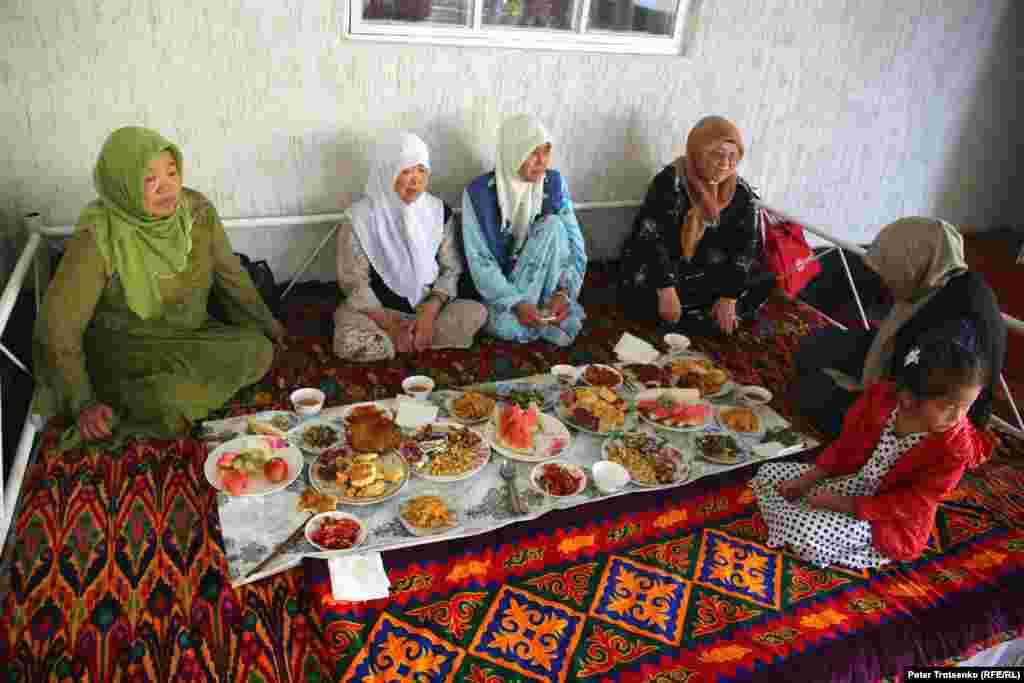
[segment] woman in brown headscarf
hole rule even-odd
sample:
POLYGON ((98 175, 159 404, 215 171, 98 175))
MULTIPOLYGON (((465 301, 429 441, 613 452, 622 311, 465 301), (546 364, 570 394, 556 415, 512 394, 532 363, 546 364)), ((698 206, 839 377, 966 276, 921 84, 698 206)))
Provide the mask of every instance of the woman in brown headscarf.
POLYGON ((993 399, 1006 354, 1006 327, 994 294, 982 276, 967 269, 961 235, 952 224, 933 218, 907 217, 884 226, 869 249, 864 261, 878 274, 894 298, 892 309, 876 330, 841 330, 833 327, 805 341, 794 358, 798 375, 797 400, 803 412, 827 434, 838 435, 846 412, 859 395, 860 388, 882 378, 897 376, 911 349, 934 337, 950 338, 981 357, 988 372, 987 384, 967 414, 976 427, 986 427, 990 418, 993 399))
POLYGON ((774 286, 774 277, 757 269, 761 248, 761 232, 754 190, 735 172, 745 152, 741 131, 727 119, 713 115, 700 119, 688 136, 685 155, 663 169, 652 182, 623 251, 620 284, 629 301, 642 302, 642 314, 674 326, 680 323, 697 331, 711 328, 709 322, 725 333, 733 333, 740 319, 757 311, 774 286))

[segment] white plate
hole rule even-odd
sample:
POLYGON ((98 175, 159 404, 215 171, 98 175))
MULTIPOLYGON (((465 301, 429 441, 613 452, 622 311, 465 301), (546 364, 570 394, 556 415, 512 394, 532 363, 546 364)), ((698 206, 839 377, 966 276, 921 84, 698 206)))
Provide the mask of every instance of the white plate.
POLYGON ((454 401, 460 398, 468 392, 452 392, 452 394, 447 396, 444 400, 443 406, 450 419, 465 425, 471 425, 482 424, 491 418, 491 413, 480 418, 473 419, 460 417, 456 415, 453 409, 454 401))
POLYGON ((722 431, 716 430, 705 434, 696 436, 694 444, 696 454, 705 460, 713 463, 725 465, 741 465, 746 464, 754 459, 754 454, 744 448, 742 441, 731 434, 722 431), (701 446, 701 440, 706 437, 721 437, 723 436, 731 438, 736 442, 737 450, 735 458, 724 458, 707 455, 701 446))
POLYGON ((497 437, 497 428, 494 419, 488 421, 480 431, 492 448, 500 454, 511 459, 524 462, 539 462, 553 458, 563 452, 568 450, 571 445, 572 437, 568 429, 558 418, 544 413, 540 413, 538 423, 542 430, 535 435, 534 448, 530 451, 521 451, 507 447, 499 443, 497 437), (559 448, 554 448, 559 441, 563 445, 559 448))
POLYGON ((399 493, 408 481, 410 476, 410 467, 404 458, 395 451, 390 451, 379 456, 375 463, 380 467, 401 467, 402 475, 398 481, 390 484, 383 494, 375 497, 353 497, 346 495, 344 488, 338 485, 335 480, 329 480, 321 477, 318 464, 310 465, 309 480, 314 489, 323 494, 336 497, 339 503, 359 506, 370 505, 390 499, 399 493))
POLYGON ((647 400, 656 400, 663 395, 672 396, 674 391, 679 391, 674 389, 650 389, 639 392, 635 399, 635 403, 640 419, 657 428, 675 432, 690 432, 703 430, 713 423, 714 413, 712 406, 706 401, 702 399, 692 403, 703 405, 709 409, 704 423, 699 425, 677 426, 659 422, 647 417, 639 407, 639 402, 647 400))
POLYGON ((718 424, 726 432, 746 439, 759 440, 765 435, 766 429, 765 419, 761 411, 756 408, 731 404, 716 405, 716 416, 718 424), (757 417, 758 423, 758 429, 748 432, 735 429, 726 424, 723 418, 723 413, 737 409, 750 410, 757 417))
POLYGON ((590 364, 582 367, 578 376, 579 380, 590 386, 604 386, 614 390, 622 387, 624 382, 624 377, 621 371, 611 365, 599 364, 590 364), (618 381, 615 385, 601 384, 599 385, 590 383, 586 377, 586 372, 590 367, 601 368, 615 373, 618 377, 618 381))
POLYGON ((266 479, 262 473, 249 474, 249 484, 247 490, 239 497, 265 496, 284 489, 299 476, 305 463, 301 451, 283 439, 258 435, 246 435, 238 437, 220 445, 209 454, 204 464, 204 473, 209 483, 218 490, 225 490, 217 463, 222 454, 229 451, 239 451, 265 444, 270 447, 274 456, 283 458, 288 465, 289 474, 282 482, 273 483, 266 479), (274 448, 273 445, 283 445, 279 448, 274 448))
POLYGON ((263 423, 268 423, 284 432, 288 432, 300 422, 301 418, 293 412, 287 411, 276 410, 272 411, 266 411, 250 416, 253 421, 263 423), (287 426, 282 427, 273 423, 276 419, 287 426))
POLYGON ((399 520, 410 533, 416 536, 427 536, 443 534, 459 527, 462 522, 461 512, 453 499, 437 490, 431 489, 424 489, 411 493, 398 502, 398 512, 399 520), (435 528, 428 528, 416 526, 404 517, 404 513, 407 505, 413 500, 423 496, 435 496, 441 499, 452 513, 455 519, 453 523, 435 528))
POLYGON ((566 425, 572 428, 585 433, 598 436, 606 436, 619 434, 625 430, 629 421, 628 412, 626 415, 622 426, 618 428, 602 432, 590 429, 576 423, 568 413, 568 408, 560 403, 557 409, 559 419, 566 425))
MULTIPOLYGON (((659 452, 674 462, 676 475, 673 481, 664 483, 642 481, 633 476, 633 471, 624 465, 629 473, 631 482, 642 488, 651 488, 676 485, 685 481, 690 477, 691 469, 682 451, 658 436, 653 436, 658 442, 659 452)), ((606 439, 602 444, 602 458, 610 461, 608 449, 615 446, 623 447, 623 443, 627 434, 623 434, 606 439)), ((652 436, 647 431, 627 433, 629 434, 642 434, 648 437, 652 436)))
MULTIPOLYGON (((490 445, 479 431, 451 421, 436 421, 429 425, 433 431, 442 431, 446 432, 452 429, 462 429, 477 435, 481 440, 477 448, 477 463, 470 469, 462 473, 454 475, 435 475, 428 473, 425 469, 421 469, 415 466, 411 468, 413 473, 418 477, 426 480, 441 483, 447 483, 465 480, 474 476, 482 470, 489 462, 491 449, 490 445)), ((432 455, 428 454, 424 461, 424 468, 430 463, 432 455)))
POLYGON ((315 515, 307 522, 304 530, 307 541, 312 545, 322 551, 346 550, 357 547, 366 541, 368 533, 364 523, 357 517, 349 513, 338 511, 329 511, 315 515), (336 520, 345 519, 353 521, 359 525, 359 531, 356 539, 353 545, 348 548, 331 548, 320 545, 313 540, 313 534, 319 530, 323 523, 326 519, 334 519, 336 520))
POLYGON ((329 450, 345 445, 345 429, 335 421, 322 418, 311 418, 302 422, 287 433, 288 440, 294 445, 301 450, 314 455, 319 455, 329 450), (327 427, 334 432, 335 438, 331 443, 325 446, 313 446, 305 442, 304 435, 312 427, 327 427))
POLYGON ((531 470, 529 479, 532 486, 540 493, 558 499, 563 498, 567 498, 579 495, 586 488, 587 480, 586 471, 578 465, 564 460, 553 460, 536 464, 531 470), (549 492, 538 482, 545 468, 552 465, 562 467, 573 473, 578 482, 577 487, 572 493, 564 495, 557 495, 549 492))
POLYGON ((662 366, 669 372, 672 385, 677 388, 685 388, 678 385, 679 377, 670 371, 669 366, 674 362, 687 358, 697 359, 706 361, 715 367, 726 372, 728 377, 725 383, 715 392, 701 395, 703 399, 712 399, 724 397, 733 391, 737 386, 736 382, 732 379, 732 373, 713 360, 710 356, 693 352, 685 352, 683 353, 671 356, 661 362, 662 366))

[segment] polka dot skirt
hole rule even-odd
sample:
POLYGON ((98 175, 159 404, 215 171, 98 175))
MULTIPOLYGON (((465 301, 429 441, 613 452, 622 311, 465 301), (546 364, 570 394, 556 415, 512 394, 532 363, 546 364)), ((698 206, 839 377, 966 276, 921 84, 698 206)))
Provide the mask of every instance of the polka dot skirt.
MULTIPOLYGON (((775 547, 788 545, 802 558, 820 567, 837 563, 853 568, 876 568, 891 561, 872 546, 871 523, 846 514, 819 508, 812 508, 800 501, 788 502, 775 490, 779 483, 799 476, 810 469, 811 465, 796 463, 769 463, 762 467, 751 483, 769 533, 768 546, 775 547)), ((808 492, 827 491, 846 496, 873 496, 877 491, 881 481, 898 459, 926 436, 922 431, 899 438, 894 434, 898 408, 893 410, 871 457, 856 474, 821 481, 808 492)))

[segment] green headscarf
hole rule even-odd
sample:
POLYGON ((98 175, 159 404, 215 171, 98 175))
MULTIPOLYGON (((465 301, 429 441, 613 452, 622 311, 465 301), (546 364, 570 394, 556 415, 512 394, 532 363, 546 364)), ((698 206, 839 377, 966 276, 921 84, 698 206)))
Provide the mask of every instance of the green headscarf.
POLYGON ((165 151, 170 151, 175 158, 179 174, 183 174, 182 156, 178 147, 153 130, 140 127, 123 127, 112 133, 104 144, 94 171, 94 186, 100 198, 84 209, 78 224, 93 227, 97 245, 111 270, 120 278, 128 306, 142 319, 158 316, 163 312, 158 277, 182 272, 188 265, 191 248, 192 215, 183 191, 180 195, 175 213, 167 217, 157 218, 148 214, 144 207, 144 180, 150 162, 165 151))

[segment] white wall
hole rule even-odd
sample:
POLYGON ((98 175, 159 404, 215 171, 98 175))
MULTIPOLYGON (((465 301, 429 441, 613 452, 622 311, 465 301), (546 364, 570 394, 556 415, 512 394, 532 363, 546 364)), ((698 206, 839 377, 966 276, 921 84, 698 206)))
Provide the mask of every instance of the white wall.
POLYGON ((1018 68, 1020 11, 1007 0, 702 0, 694 48, 688 58, 621 56, 350 42, 341 35, 342 0, 222 0, 191 11, 178 3, 153 0, 1 0, 0 19, 0 219, 10 232, 23 212, 39 209, 49 223, 69 223, 92 197, 90 170, 104 137, 117 126, 136 123, 156 128, 181 145, 187 158, 186 182, 210 195, 224 217, 330 212, 346 205, 363 184, 368 144, 379 130, 404 126, 424 135, 434 153, 434 190, 456 201, 465 182, 492 165, 495 131, 505 113, 529 110, 546 121, 556 140, 556 164, 567 174, 576 200, 639 199, 653 173, 680 151, 691 123, 708 112, 734 118, 748 137, 748 154, 740 170, 767 198, 851 239, 867 239, 884 223, 905 214, 924 213, 981 224, 1005 219, 1012 165, 1011 126, 1022 69, 1018 68))

